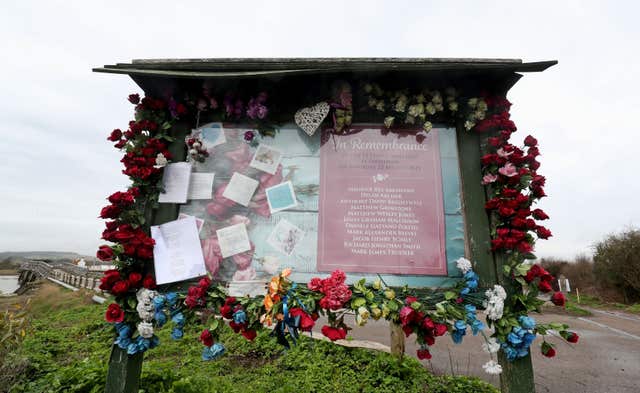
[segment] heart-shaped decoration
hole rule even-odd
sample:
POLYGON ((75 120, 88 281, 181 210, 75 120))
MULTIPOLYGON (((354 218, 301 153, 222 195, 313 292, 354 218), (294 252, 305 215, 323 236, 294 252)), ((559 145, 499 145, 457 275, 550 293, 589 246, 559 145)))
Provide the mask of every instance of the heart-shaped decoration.
POLYGON ((295 113, 294 119, 296 124, 310 136, 312 136, 317 130, 330 111, 330 105, 326 102, 321 102, 310 107, 302 108, 295 113))

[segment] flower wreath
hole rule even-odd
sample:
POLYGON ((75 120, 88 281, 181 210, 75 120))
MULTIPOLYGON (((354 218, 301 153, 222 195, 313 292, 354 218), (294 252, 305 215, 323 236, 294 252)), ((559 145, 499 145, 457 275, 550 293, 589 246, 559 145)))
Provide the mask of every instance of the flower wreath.
MULTIPOLYGON (((484 350, 493 358, 483 366, 488 373, 501 373, 501 367, 492 356, 501 349, 509 361, 526 356, 536 335, 557 334, 570 343, 576 343, 579 336, 563 324, 537 324, 528 313, 539 312, 544 301, 538 295, 551 292, 552 276, 538 265, 529 264, 536 239, 547 239, 552 233, 535 221, 549 218, 541 209, 532 209, 534 203, 544 196, 545 178, 537 173, 539 151, 536 139, 528 135, 522 148, 511 144, 509 139, 516 128, 509 115, 510 104, 506 99, 487 96, 464 98, 454 89, 426 90, 411 95, 407 90, 386 93, 377 84, 363 84, 361 91, 369 110, 382 114, 387 129, 396 124, 423 124, 423 130, 413 134, 420 144, 435 121, 461 121, 466 130, 487 135, 486 154, 482 158, 483 182, 491 197, 485 206, 491 217, 492 250, 504 261, 502 284, 481 292, 478 287, 479 278, 468 259, 460 258, 456 264, 463 277, 446 290, 390 289, 380 280, 367 284, 364 279, 347 286, 345 274, 337 269, 327 278, 313 278, 305 286, 291 282, 289 268, 272 278, 263 297, 228 297, 225 288, 204 277, 185 294, 157 292, 154 277, 148 273, 152 266, 154 240, 148 234, 150 212, 156 208, 162 169, 172 157, 166 145, 173 141, 170 131, 178 119, 194 112, 217 111, 226 119, 255 121, 262 135, 270 135, 272 128, 267 126, 267 94, 261 93, 245 102, 235 95, 226 94, 222 105, 206 90, 200 98, 180 102, 131 94, 128 99, 135 107, 135 117, 126 131, 114 130, 107 139, 124 152, 124 172, 132 181, 131 188, 107 197, 110 204, 101 210, 100 217, 108 220, 102 238, 114 244, 100 246, 96 256, 103 261, 112 261, 116 268, 105 272, 99 287, 115 296, 115 302, 108 305, 105 317, 116 329, 115 344, 130 354, 146 351, 160 344, 154 330, 172 321, 172 338, 181 339, 186 322, 204 321, 208 326, 201 334, 204 361, 214 359, 224 354, 224 346, 218 340, 225 321, 236 332, 253 341, 259 329, 270 327, 278 342, 287 347, 296 341, 302 332, 310 332, 320 315, 325 315, 329 322, 320 329, 332 341, 345 339, 350 328, 343 317, 348 313, 354 314, 356 325, 364 325, 369 318, 384 319, 399 324, 407 336, 415 333, 420 347, 417 353, 419 359, 431 359, 429 349, 435 339, 448 333, 455 343, 460 343, 468 331, 485 336, 484 350), (477 318, 479 309, 484 309, 486 324, 494 330, 488 337, 484 331, 486 325, 477 318)), ((351 91, 345 87, 332 107, 333 133, 340 134, 351 123, 352 113, 351 91)), ((199 140, 187 140, 190 160, 207 158, 199 140)), ((541 352, 550 358, 555 355, 554 345, 544 339, 541 352)), ((559 291, 549 298, 555 305, 564 306, 565 298, 559 291)), ((253 143, 256 134, 245 134, 246 142, 253 143)))

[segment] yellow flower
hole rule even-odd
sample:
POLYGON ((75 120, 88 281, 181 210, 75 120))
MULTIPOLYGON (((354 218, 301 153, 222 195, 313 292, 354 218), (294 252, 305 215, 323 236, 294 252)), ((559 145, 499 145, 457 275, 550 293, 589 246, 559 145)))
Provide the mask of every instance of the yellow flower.
POLYGON ((377 320, 381 317, 383 312, 382 311, 380 308, 375 307, 371 309, 371 316, 376 320, 377 320))
POLYGON ((384 295, 387 299, 392 300, 395 298, 395 291, 392 289, 388 289, 384 291, 384 295))
POLYGON ((382 285, 382 281, 380 279, 376 279, 373 283, 373 288, 377 290, 381 289, 382 285))
POLYGON ((423 126, 424 130, 428 133, 432 130, 433 126, 431 122, 427 121, 426 121, 423 126))

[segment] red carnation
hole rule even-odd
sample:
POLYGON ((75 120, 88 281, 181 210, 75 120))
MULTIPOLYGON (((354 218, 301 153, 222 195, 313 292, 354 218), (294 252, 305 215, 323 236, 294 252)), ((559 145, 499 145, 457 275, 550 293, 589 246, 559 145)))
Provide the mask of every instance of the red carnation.
POLYGON ((298 327, 303 331, 311 331, 315 323, 312 317, 300 308, 292 308, 288 313, 294 318, 299 316, 300 318, 298 327))
POLYGON ((209 330, 208 329, 204 329, 201 334, 200 336, 200 340, 205 346, 210 347, 214 344, 214 340, 213 336, 209 330))
POLYGON ((418 359, 422 360, 427 359, 431 359, 432 357, 429 350, 425 348, 420 348, 422 349, 418 349, 417 352, 418 359))
POLYGON ((199 305, 200 303, 199 299, 193 296, 189 296, 189 295, 185 297, 185 301, 184 302, 187 307, 187 308, 192 309, 199 305))
POLYGON ((139 288, 142 284, 142 274, 138 272, 133 272, 129 274, 128 281, 129 285, 133 288, 139 288))
POLYGON ((566 299, 563 293, 561 292, 555 292, 551 298, 551 300, 554 305, 564 307, 566 302, 566 299))
POLYGON ((536 209, 532 211, 532 213, 533 217, 538 220, 544 220, 549 219, 549 217, 543 210, 539 209, 536 209))
POLYGON ((155 289, 156 287, 156 283, 154 277, 151 275, 149 274, 144 278, 143 283, 143 287, 149 289, 155 289))
POLYGON ((113 249, 109 246, 105 245, 103 245, 99 247, 99 249, 96 254, 97 258, 103 261, 110 261, 113 259, 114 255, 113 249))
POLYGON ((551 347, 547 347, 549 348, 543 348, 542 350, 542 354, 547 357, 550 358, 554 357, 556 354, 555 349, 551 347))
POLYGON ((241 333, 247 340, 252 341, 254 340, 257 335, 257 334, 256 330, 243 330, 241 333))
POLYGON ((332 341, 335 341, 341 339, 345 339, 346 337, 346 330, 342 328, 337 328, 331 327, 327 325, 324 325, 321 330, 322 334, 328 338, 332 341))
POLYGON ((198 286, 204 289, 208 289, 211 284, 211 280, 207 277, 205 277, 200 280, 198 286))
POLYGON ((541 280, 538 285, 539 290, 546 293, 552 291, 552 288, 549 282, 541 280))
POLYGON ((427 329, 428 330, 432 330, 435 328, 435 324, 433 320, 431 318, 427 317, 423 320, 422 324, 423 328, 427 329))
POLYGON ((113 303, 108 306, 108 307, 106 311, 105 318, 107 322, 112 323, 116 323, 123 322, 124 320, 124 312, 118 304, 114 303, 113 303))
POLYGON ((233 310, 230 304, 225 304, 219 308, 220 313, 223 317, 227 319, 231 319, 233 315, 233 310))
POLYGON ((569 332, 566 338, 567 341, 571 343, 577 343, 579 339, 579 335, 574 332, 569 332))
POLYGON ((448 329, 446 324, 437 323, 435 324, 434 335, 437 336, 435 337, 442 336, 448 331, 448 329))

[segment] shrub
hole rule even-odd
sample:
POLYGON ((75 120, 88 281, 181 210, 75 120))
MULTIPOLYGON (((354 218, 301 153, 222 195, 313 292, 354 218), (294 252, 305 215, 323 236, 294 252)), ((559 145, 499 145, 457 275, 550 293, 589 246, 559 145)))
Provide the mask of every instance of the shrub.
POLYGON ((602 241, 596 244, 594 258, 594 272, 598 278, 598 284, 605 288, 618 288, 622 293, 624 302, 627 303, 640 300, 640 230, 633 228, 618 234, 610 235, 602 241))

